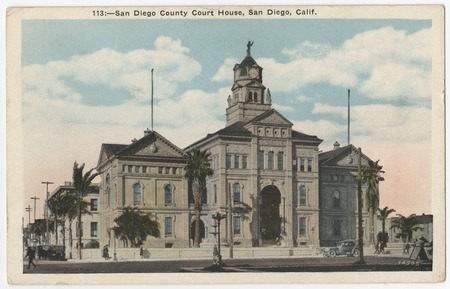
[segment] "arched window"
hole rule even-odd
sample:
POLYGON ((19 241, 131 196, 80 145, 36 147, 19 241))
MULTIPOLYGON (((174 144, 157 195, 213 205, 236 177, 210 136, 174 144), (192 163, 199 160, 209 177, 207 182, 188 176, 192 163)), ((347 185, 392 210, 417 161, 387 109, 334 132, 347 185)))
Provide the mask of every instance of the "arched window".
POLYGON ((253 98, 254 102, 257 102, 258 100, 258 96, 257 92, 254 92, 253 94, 253 98))
POLYGON ((142 200, 142 185, 139 183, 137 183, 133 185, 134 195, 134 204, 141 204, 142 200))
POLYGON ((240 202, 241 200, 241 190, 240 185, 239 183, 235 183, 233 186, 233 202, 240 202))
POLYGON ((252 92, 249 92, 248 94, 248 98, 249 102, 252 102, 253 101, 252 92))
POLYGON ((306 201, 306 189, 305 185, 301 185, 299 188, 299 205, 302 206, 306 206, 307 202, 306 201))
POLYGON ((338 209, 340 208, 340 193, 339 191, 335 191, 333 194, 333 208, 338 209))
POLYGON ((273 170, 274 160, 274 153, 273 151, 269 151, 268 154, 268 168, 269 170, 273 170))
POLYGON ((164 188, 164 194, 165 204, 172 204, 173 200, 173 186, 171 184, 167 184, 164 188))

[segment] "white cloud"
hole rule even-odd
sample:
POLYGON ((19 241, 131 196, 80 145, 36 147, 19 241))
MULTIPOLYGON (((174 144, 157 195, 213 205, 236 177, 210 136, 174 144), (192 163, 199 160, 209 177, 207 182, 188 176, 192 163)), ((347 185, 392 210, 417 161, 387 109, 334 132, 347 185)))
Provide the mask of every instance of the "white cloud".
POLYGON ((234 58, 226 58, 224 61, 223 65, 221 65, 216 73, 212 78, 212 81, 217 82, 222 82, 226 81, 231 83, 233 80, 233 69, 236 63, 238 63, 238 60, 234 58))
POLYGON ((188 55, 189 49, 181 45, 181 40, 174 40, 169 37, 160 37, 155 40, 155 50, 149 50, 141 49, 123 53, 107 48, 89 54, 74 56, 66 61, 53 61, 43 65, 32 65, 23 67, 24 102, 31 101, 27 96, 35 96, 39 94, 43 97, 53 99, 57 98, 70 100, 77 103, 82 99, 80 90, 83 86, 96 87, 99 94, 103 86, 114 89, 122 89, 123 99, 127 96, 138 102, 146 101, 150 98, 151 77, 150 69, 154 68, 154 98, 164 98, 172 96, 176 91, 179 83, 190 81, 201 72, 201 64, 188 55))
POLYGON ((321 146, 324 150, 328 150, 332 147, 329 147, 329 142, 334 143, 343 132, 346 131, 346 127, 327 120, 319 120, 315 121, 309 120, 303 121, 292 121, 294 125, 293 124, 293 129, 303 133, 316 136, 325 141, 321 146))
MULTIPOLYGON (((264 68, 264 84, 274 92, 278 91, 289 92, 296 91, 307 85, 324 83, 353 89, 372 98, 377 99, 408 97, 412 99, 430 98, 431 48, 431 29, 424 29, 408 35, 404 30, 395 30, 392 26, 379 29, 363 32, 346 41, 339 47, 332 47, 326 43, 314 43, 306 41, 294 48, 284 48, 281 52, 291 57, 291 61, 284 63, 279 62, 271 58, 256 58, 257 63, 264 68)), ((229 72, 234 61, 227 59, 213 78, 215 81, 230 80, 232 76, 229 72)))
MULTIPOLYGON (((383 105, 363 105, 351 107, 351 132, 354 134, 366 135, 374 139, 389 141, 396 141, 406 143, 429 140, 431 136, 430 127, 431 129, 431 109, 423 107, 395 106, 391 105, 383 105)), ((330 106, 326 104, 316 103, 313 109, 313 113, 332 114, 337 115, 343 119, 347 120, 347 107, 330 106)))
POLYGON ((330 52, 332 48, 330 44, 326 43, 326 44, 313 43, 309 41, 305 41, 302 43, 297 47, 293 49, 283 48, 282 53, 287 55, 291 57, 293 59, 302 58, 306 58, 319 59, 323 58, 330 52))

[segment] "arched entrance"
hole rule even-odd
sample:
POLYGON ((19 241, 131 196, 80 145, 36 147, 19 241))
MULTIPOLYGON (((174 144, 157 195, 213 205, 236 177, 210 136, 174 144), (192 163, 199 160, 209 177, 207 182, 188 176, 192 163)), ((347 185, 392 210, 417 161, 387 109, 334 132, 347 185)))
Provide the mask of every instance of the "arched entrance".
POLYGON ((281 231, 281 225, 280 210, 281 196, 280 192, 276 186, 271 185, 266 187, 261 191, 260 200, 260 227, 262 242, 263 245, 276 245, 276 240, 280 237, 281 231))
MULTIPOLYGON (((199 227, 200 231, 200 241, 205 238, 205 226, 203 221, 201 219, 200 221, 199 227)), ((195 220, 191 223, 190 230, 190 239, 193 241, 191 241, 193 244, 195 233, 195 225, 196 221, 195 220)))

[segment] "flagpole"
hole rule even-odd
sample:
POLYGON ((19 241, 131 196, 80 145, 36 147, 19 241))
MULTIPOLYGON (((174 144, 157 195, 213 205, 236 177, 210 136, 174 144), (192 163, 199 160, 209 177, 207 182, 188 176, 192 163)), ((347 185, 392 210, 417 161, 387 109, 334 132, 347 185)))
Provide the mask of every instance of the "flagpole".
POLYGON ((151 129, 153 132, 153 70, 154 70, 152 67, 151 72, 151 129))
POLYGON ((350 145, 350 89, 348 89, 348 145, 350 145))

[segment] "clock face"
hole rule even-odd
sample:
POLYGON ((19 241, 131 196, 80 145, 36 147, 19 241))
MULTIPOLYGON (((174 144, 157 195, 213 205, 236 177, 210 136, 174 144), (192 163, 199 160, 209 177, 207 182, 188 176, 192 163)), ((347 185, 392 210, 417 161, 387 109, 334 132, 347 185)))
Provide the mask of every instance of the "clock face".
POLYGON ((249 76, 253 78, 257 78, 259 74, 258 70, 254 68, 251 68, 249 71, 249 76))

